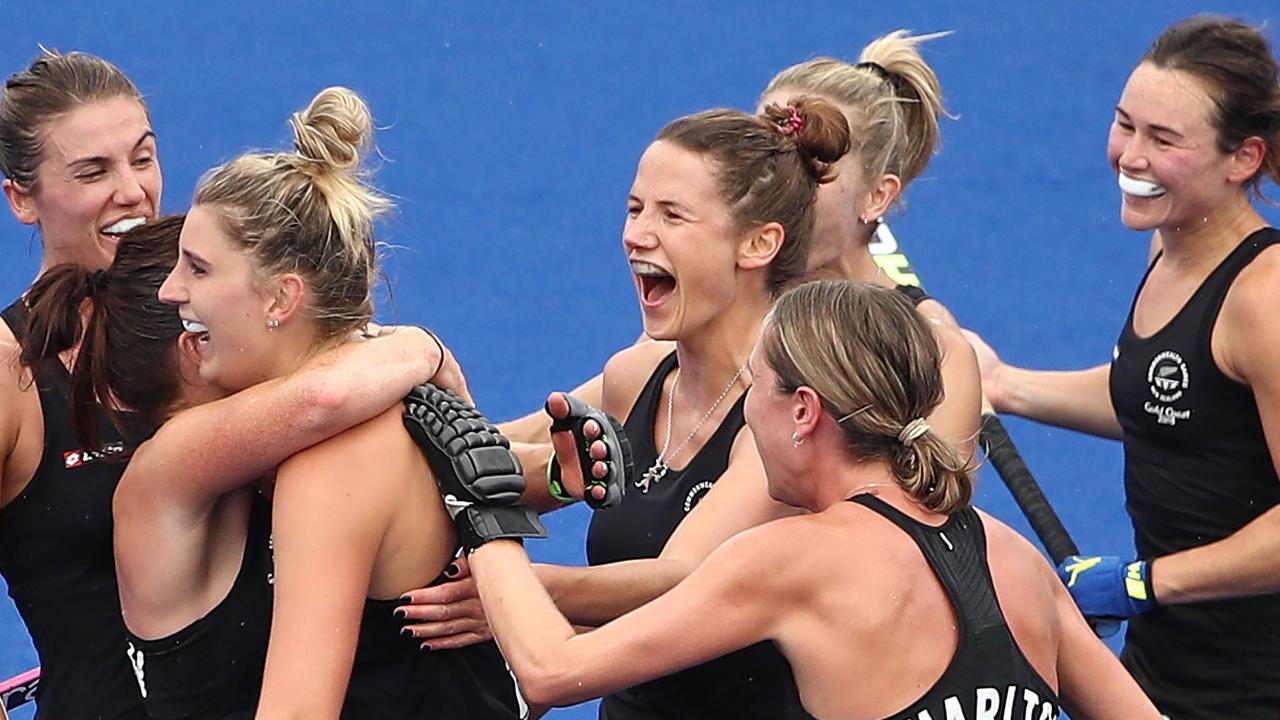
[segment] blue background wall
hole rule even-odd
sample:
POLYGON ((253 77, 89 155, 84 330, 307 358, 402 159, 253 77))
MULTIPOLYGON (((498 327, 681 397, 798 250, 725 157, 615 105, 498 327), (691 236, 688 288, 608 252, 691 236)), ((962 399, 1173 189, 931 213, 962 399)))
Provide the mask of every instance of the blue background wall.
MULTIPOLYGON (((943 151, 909 192, 907 210, 890 219, 930 290, 1016 364, 1075 368, 1106 361, 1145 261, 1147 237, 1128 232, 1118 221, 1118 193, 1103 154, 1110 114, 1129 71, 1152 39, 1169 23, 1207 8, 1260 22, 1277 13, 1272 0, 1205 3, 936 3, 803 2, 643 3, 246 2, 114 4, 4 1, 0 6, 0 73, 16 72, 44 46, 97 53, 120 65, 147 94, 166 176, 165 211, 183 211, 199 173, 250 146, 276 148, 290 141, 285 119, 327 84, 347 84, 367 96, 379 123, 380 184, 398 198, 399 212, 384 228, 395 301, 382 303, 382 319, 424 322, 438 330, 462 359, 477 399, 490 416, 509 417, 537 408, 548 389, 567 388, 599 371, 606 357, 638 335, 638 312, 619 241, 624 205, 636 160, 661 125, 679 115, 713 106, 749 107, 777 69, 821 53, 852 58, 869 39, 894 28, 956 31, 926 47, 958 121, 945 123, 943 151)), ((1082 547, 1095 552, 1132 553, 1122 502, 1118 445, 1013 421, 1015 440, 1082 547)), ((0 212, 0 293, 5 301, 24 290, 38 266, 38 238, 0 212)), ((554 537, 532 547, 539 558, 580 563, 586 513, 568 509, 549 521, 554 537)), ((7 600, 0 603, 0 676, 12 675, 36 662, 23 629, 7 600)), ((1003 486, 987 469, 978 494, 981 507, 1026 530, 1003 486)), ((595 717, 581 707, 552 716, 595 717)))

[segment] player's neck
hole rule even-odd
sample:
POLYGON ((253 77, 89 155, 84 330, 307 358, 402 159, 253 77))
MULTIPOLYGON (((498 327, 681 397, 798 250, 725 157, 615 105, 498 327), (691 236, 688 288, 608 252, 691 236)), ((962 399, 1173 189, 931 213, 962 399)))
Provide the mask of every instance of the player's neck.
POLYGON ((1212 215, 1187 226, 1177 225, 1160 228, 1160 239, 1164 262, 1167 268, 1176 272, 1191 272, 1199 274, 1214 267, 1246 237, 1267 224, 1246 197, 1242 197, 1239 201, 1217 211, 1212 215))
POLYGON ((772 300, 762 289, 755 292, 740 292, 735 301, 727 305, 714 319, 678 341, 676 345, 678 359, 681 370, 681 394, 689 393, 689 399, 705 394, 712 400, 730 379, 746 362, 758 336, 765 317, 772 304, 772 300))
POLYGON ((851 280, 877 284, 881 283, 881 270, 870 251, 868 244, 863 242, 850 243, 849 248, 839 257, 834 265, 832 275, 841 279, 851 280))

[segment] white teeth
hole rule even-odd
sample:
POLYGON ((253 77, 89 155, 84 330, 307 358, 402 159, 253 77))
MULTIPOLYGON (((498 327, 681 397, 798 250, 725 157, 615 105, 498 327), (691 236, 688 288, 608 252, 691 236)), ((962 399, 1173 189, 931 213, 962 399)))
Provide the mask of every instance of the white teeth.
POLYGON ((106 234, 122 234, 134 228, 145 224, 146 218, 135 217, 133 218, 125 218, 103 229, 102 232, 106 234))
POLYGON ((631 267, 634 274, 645 276, 653 276, 670 277, 670 273, 658 266, 651 263, 636 261, 631 261, 631 267))
POLYGON ((1131 177, 1121 171, 1118 175, 1118 184, 1120 188, 1124 193, 1138 197, 1151 198, 1162 196, 1166 192, 1166 188, 1156 183, 1131 177))
POLYGON ((193 333, 202 334, 207 333, 208 331, 207 327, 196 321, 182 319, 182 323, 185 331, 193 333))

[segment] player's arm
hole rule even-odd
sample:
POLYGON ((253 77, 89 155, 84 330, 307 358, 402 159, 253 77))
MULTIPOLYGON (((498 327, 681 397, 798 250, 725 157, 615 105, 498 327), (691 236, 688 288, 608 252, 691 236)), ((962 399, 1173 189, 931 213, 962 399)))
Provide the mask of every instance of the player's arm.
MULTIPOLYGON (((666 342, 644 341, 618 352, 610 358, 601 374, 574 389, 570 394, 589 405, 601 409, 617 418, 625 418, 629 412, 650 374, 664 356, 672 351, 674 344, 666 342)), ((528 484, 524 501, 542 512, 547 512, 563 506, 561 502, 552 497, 547 488, 547 467, 554 451, 550 439, 551 417, 541 410, 526 417, 497 426, 513 443, 512 447, 521 461, 528 484)))
MULTIPOLYGON (((588 567, 539 566, 538 573, 546 579, 554 595, 575 623, 593 625, 618 616, 669 589, 689 572, 691 566, 685 562, 663 563, 650 559, 606 566, 588 567)), ((435 648, 450 648, 464 646, 484 638, 485 616, 476 599, 474 576, 462 576, 457 581, 406 592, 407 604, 399 608, 406 620, 406 629, 435 648)), ((619 352, 606 364, 601 391, 603 410, 616 416, 630 411, 648 378, 670 349, 669 343, 649 342, 619 352)), ((525 466, 525 477, 529 487, 546 485, 545 475, 531 475, 525 466)), ((538 496, 534 490, 526 489, 523 501, 536 507, 529 499, 538 496)), ((549 458, 551 448, 548 444, 546 451, 549 458)))
POLYGON ((725 547, 674 589, 658 599, 595 630, 578 635, 545 592, 519 544, 497 541, 480 547, 470 559, 498 643, 531 703, 554 705, 569 704, 596 697, 718 657, 772 636, 780 617, 788 611, 791 597, 771 564, 782 541, 766 532, 766 537, 746 538, 725 547))
POLYGON ((1110 399, 1109 386, 1110 364, 1103 364, 1085 370, 1065 371, 1030 370, 1006 364, 982 338, 972 331, 964 330, 965 336, 975 351, 981 371, 981 385, 983 393, 996 411, 1016 415, 1040 422, 1107 438, 1121 439, 1122 431, 1110 399))
MULTIPOLYGON (((7 483, 13 482, 11 468, 14 452, 17 447, 21 421, 20 415, 22 404, 19 375, 21 371, 17 361, 18 351, 16 343, 10 337, 8 340, 0 339, 0 377, 0 504, 7 503, 11 493, 7 483)), ((15 487, 12 494, 18 494, 15 487)), ((0 328, 0 333, 4 333, 4 328, 0 328)))
POLYGON ((662 595, 686 577, 721 544, 737 533, 772 520, 793 515, 799 512, 768 497, 763 467, 749 429, 744 427, 739 433, 731 450, 727 468, 689 514, 682 520, 658 557, 586 567, 537 566, 537 573, 563 614, 574 623, 591 626, 607 622, 662 595))
MULTIPOLYGON (((497 428, 513 443, 527 443, 545 447, 544 458, 550 455, 550 434, 551 418, 540 408, 522 417, 499 424, 497 428)), ((577 387, 570 393, 591 405, 599 407, 602 403, 604 376, 603 371, 577 387)))
POLYGON ((1055 582, 1049 584, 1053 589, 1053 603, 1058 617, 1059 635, 1057 666, 1059 698, 1072 717, 1082 720, 1103 720, 1111 718, 1141 718, 1159 720, 1160 714, 1132 677, 1115 656, 1090 629, 1063 585, 1055 582))
POLYGON ((293 454, 371 418, 391 407, 415 384, 441 367, 443 346, 421 329, 403 328, 369 340, 349 342, 318 356, 289 376, 274 379, 219 400, 185 410, 166 422, 151 440, 136 453, 117 491, 116 504, 146 513, 158 511, 200 512, 220 495, 264 475, 293 454))
POLYGON ((943 398, 928 419, 933 430, 954 445, 976 470, 976 462, 982 410, 982 379, 975 352, 958 328, 936 322, 933 328, 942 352, 941 371, 944 393, 943 398))
POLYGON ((257 719, 338 718, 349 680, 374 561, 397 493, 379 490, 390 486, 387 464, 368 462, 371 457, 395 457, 395 448, 377 449, 392 440, 379 418, 309 449, 287 460, 278 471, 273 500, 274 611, 257 719), (352 492, 350 474, 353 467, 361 467, 359 491, 352 492))
MULTIPOLYGON (((1255 400, 1273 466, 1280 469, 1280 365, 1273 350, 1280 344, 1280 325, 1274 320, 1274 302, 1280 290, 1280 252, 1272 248, 1259 257, 1237 278, 1225 302, 1216 331, 1224 369, 1250 386, 1255 400)), ((1280 591, 1280 506, 1273 507, 1225 539, 1154 560, 1150 572, 1156 599, 1161 603, 1179 603, 1280 591)))

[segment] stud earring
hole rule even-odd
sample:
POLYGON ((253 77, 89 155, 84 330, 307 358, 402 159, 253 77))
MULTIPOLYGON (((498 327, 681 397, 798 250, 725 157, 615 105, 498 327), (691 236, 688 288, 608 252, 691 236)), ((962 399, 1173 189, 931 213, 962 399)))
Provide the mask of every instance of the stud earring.
POLYGON ((280 324, 279 319, 275 318, 268 319, 266 324, 269 330, 274 330, 278 328, 280 324))

